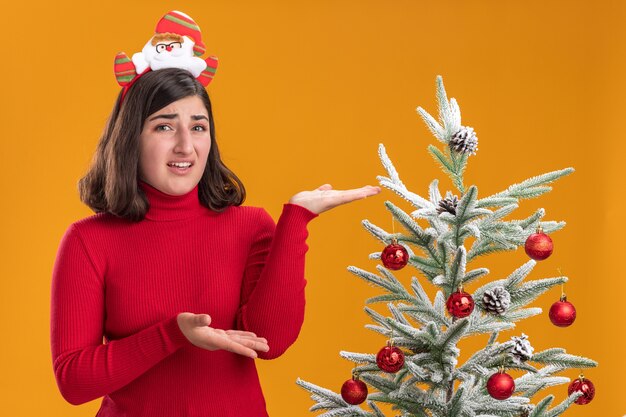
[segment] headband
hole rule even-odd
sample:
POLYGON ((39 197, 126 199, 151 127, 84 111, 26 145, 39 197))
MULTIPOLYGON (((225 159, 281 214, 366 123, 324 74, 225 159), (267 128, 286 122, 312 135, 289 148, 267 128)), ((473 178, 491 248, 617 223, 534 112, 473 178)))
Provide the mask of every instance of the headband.
POLYGON ((200 28, 191 17, 179 11, 170 11, 160 19, 155 29, 155 33, 145 45, 142 51, 134 54, 130 60, 124 52, 117 53, 114 63, 114 71, 118 84, 123 87, 121 100, 123 100, 128 90, 137 79, 147 72, 167 68, 179 68, 187 70, 205 87, 212 81, 217 68, 217 57, 211 56, 203 60, 200 56, 206 51, 205 45, 202 41, 200 28))

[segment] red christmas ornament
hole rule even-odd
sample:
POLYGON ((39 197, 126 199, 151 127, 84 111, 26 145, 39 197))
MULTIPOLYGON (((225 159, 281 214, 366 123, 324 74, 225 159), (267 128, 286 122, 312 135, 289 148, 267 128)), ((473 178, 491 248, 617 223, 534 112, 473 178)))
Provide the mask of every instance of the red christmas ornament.
POLYGON ((553 243, 551 238, 547 234, 543 233, 543 230, 541 226, 538 226, 536 233, 531 234, 527 239, 525 243, 525 251, 529 257, 535 260, 543 260, 547 258, 552 254, 553 250, 553 243))
POLYGON ((453 316, 457 318, 463 318, 469 316, 472 312, 474 308, 474 301, 471 295, 463 291, 461 286, 458 291, 451 294, 448 299, 446 304, 448 312, 453 316))
POLYGON ((397 347, 390 345, 392 344, 388 341, 386 346, 381 349, 378 353, 376 359, 377 364, 380 369, 386 372, 390 373, 394 373, 401 369, 404 363, 404 354, 402 350, 397 347))
POLYGON ((389 269, 394 270, 398 270, 404 267, 408 263, 409 257, 408 253, 404 246, 398 244, 396 239, 393 237, 392 243, 384 248, 381 254, 381 259, 384 266, 389 269))
POLYGON ((560 299, 560 301, 555 302, 551 307, 549 313, 549 318, 553 324, 559 327, 568 327, 575 321, 576 317, 576 310, 573 304, 567 301, 567 297, 563 294, 560 299))
POLYGON ((487 390, 490 396, 496 399, 500 400, 504 400, 508 398, 512 395, 515 390, 515 384, 513 378, 508 374, 502 371, 501 371, 492 375, 487 382, 487 390))
POLYGON ((343 383, 341 390, 341 395, 344 400, 348 403, 352 405, 356 405, 360 404, 364 402, 368 394, 367 386, 364 382, 359 380, 357 376, 353 376, 353 378, 348 380, 343 383))
POLYGON ((584 378, 582 374, 575 380, 570 383, 568 389, 568 395, 572 395, 571 394, 576 391, 580 391, 584 394, 575 401, 576 404, 583 405, 587 404, 591 402, 595 395, 595 389, 594 385, 591 380, 584 378))

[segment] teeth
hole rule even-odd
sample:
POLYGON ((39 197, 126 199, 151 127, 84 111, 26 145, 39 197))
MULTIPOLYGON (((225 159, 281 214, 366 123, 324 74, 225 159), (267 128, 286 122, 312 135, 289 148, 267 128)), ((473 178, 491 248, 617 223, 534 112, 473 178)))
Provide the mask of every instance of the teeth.
POLYGON ((184 168, 192 166, 190 162, 182 162, 180 163, 171 163, 167 164, 170 166, 174 166, 184 168))

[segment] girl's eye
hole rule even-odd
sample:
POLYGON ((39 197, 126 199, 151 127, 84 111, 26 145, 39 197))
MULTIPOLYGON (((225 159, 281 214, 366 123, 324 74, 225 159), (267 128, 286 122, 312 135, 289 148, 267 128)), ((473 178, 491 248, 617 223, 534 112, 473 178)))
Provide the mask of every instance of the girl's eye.
MULTIPOLYGON (((156 132, 157 131, 169 131, 173 129, 170 126, 166 125, 159 125, 155 127, 156 132)), ((202 132, 207 130, 205 126, 201 125, 196 125, 191 129, 197 131, 202 132)))

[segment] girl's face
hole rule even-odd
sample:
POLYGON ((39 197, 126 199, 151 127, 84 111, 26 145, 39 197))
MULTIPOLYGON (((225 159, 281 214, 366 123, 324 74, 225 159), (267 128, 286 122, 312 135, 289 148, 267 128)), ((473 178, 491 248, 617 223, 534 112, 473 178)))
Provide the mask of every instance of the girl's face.
POLYGON ((211 144, 208 113, 200 97, 196 96, 189 96, 172 103, 149 116, 144 123, 140 137, 139 175, 142 180, 163 192, 172 195, 180 195, 188 193, 199 183, 205 168, 211 144), (173 163, 179 163, 177 168, 173 163))

